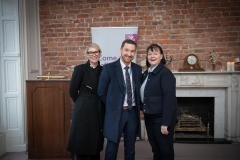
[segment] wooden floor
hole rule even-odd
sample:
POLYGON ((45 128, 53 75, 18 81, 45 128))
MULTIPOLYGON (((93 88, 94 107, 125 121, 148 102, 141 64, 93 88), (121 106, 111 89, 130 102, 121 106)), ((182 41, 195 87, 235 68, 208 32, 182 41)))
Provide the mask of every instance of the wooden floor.
MULTIPOLYGON (((240 144, 194 144, 180 143, 176 143, 174 144, 175 152, 175 160, 240 160, 240 144)), ((144 141, 137 141, 136 144, 136 160, 152 160, 152 154, 150 146, 148 142, 144 141)), ((27 160, 28 158, 27 154, 25 152, 22 152, 18 153, 7 153, 0 157, 0 160, 27 160)), ((124 153, 123 142, 121 142, 119 148, 118 156, 117 160, 124 160, 124 153)), ((104 158, 104 149, 101 153, 101 159, 103 160, 104 158)))

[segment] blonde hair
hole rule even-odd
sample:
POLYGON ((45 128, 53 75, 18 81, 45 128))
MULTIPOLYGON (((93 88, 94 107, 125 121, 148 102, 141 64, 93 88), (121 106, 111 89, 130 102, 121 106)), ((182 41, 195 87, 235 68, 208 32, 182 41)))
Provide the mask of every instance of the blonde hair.
POLYGON ((85 50, 85 53, 86 55, 89 49, 90 48, 94 48, 98 50, 99 50, 100 53, 102 53, 101 49, 97 44, 93 43, 92 43, 88 45, 85 50))

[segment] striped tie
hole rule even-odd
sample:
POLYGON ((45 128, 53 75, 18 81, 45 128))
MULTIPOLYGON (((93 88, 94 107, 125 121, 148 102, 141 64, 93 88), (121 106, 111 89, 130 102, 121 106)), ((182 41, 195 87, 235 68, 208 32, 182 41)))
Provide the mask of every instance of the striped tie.
POLYGON ((127 101, 129 110, 133 109, 132 108, 132 91, 131 87, 130 76, 128 71, 129 67, 127 65, 124 69, 127 71, 125 73, 126 77, 126 81, 127 95, 127 101))

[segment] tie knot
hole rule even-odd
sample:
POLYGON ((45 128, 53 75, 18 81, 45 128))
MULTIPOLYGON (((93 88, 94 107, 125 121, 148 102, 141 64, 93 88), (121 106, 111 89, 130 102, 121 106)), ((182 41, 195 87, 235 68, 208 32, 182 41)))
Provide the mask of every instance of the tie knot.
POLYGON ((127 72, 129 68, 129 67, 130 66, 125 66, 124 70, 125 69, 127 72))

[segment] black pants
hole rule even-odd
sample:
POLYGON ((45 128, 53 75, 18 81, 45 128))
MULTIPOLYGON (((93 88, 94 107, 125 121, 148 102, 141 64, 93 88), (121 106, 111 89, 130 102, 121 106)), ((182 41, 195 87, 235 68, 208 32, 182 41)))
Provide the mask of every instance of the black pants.
POLYGON ((95 155, 76 155, 76 160, 100 160, 100 153, 99 153, 95 155))
POLYGON ((162 119, 161 115, 158 115, 144 114, 146 128, 149 142, 152 148, 152 151, 154 155, 153 158, 155 160, 174 160, 174 155, 173 140, 175 121, 172 124, 172 126, 168 127, 169 134, 167 135, 163 135, 161 132, 162 119))

